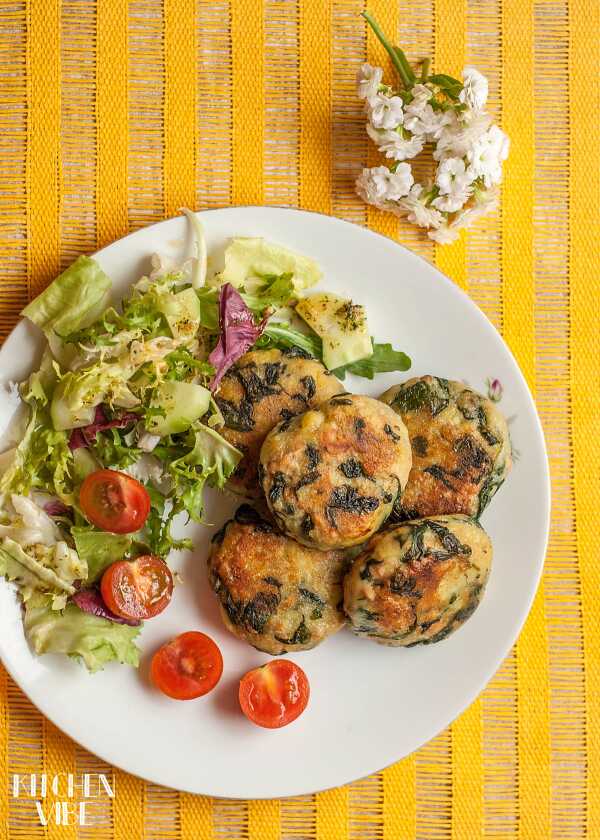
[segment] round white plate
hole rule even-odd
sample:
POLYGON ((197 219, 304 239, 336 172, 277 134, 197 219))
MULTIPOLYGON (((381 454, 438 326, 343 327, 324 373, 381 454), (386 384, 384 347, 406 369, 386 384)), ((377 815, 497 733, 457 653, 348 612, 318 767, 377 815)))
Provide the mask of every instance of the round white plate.
MULTIPOLYGON (((549 475, 543 436, 531 395, 512 356, 498 333, 472 301, 430 264, 390 240, 338 219, 293 210, 245 207, 202 212, 213 269, 231 236, 262 236, 317 259, 324 272, 323 287, 366 304, 372 335, 407 352, 414 362, 410 373, 380 375, 373 381, 347 378, 348 389, 376 396, 398 381, 428 373, 465 381, 483 391, 487 377, 499 378, 505 388, 501 407, 510 420, 513 442, 521 457, 482 519, 494 545, 493 569, 486 596, 472 619, 449 639, 433 646, 408 649, 382 647, 344 630, 317 649, 293 655, 309 676, 312 692, 308 709, 295 723, 279 731, 262 730, 247 722, 238 709, 237 684, 242 673, 270 659, 231 636, 220 622, 216 601, 206 582, 205 558, 213 527, 185 528, 195 540, 195 552, 174 555, 173 564, 183 579, 167 612, 147 623, 141 636, 141 669, 112 665, 94 676, 63 656, 33 657, 24 639, 18 602, 11 586, 0 581, 0 656, 12 676, 39 709, 69 736, 108 762, 154 782, 187 791, 221 797, 256 798, 298 795, 348 783, 397 761, 437 734, 477 697, 512 646, 530 608, 543 565, 549 522, 549 475), (221 682, 209 696, 185 703, 171 701, 149 686, 148 660, 159 645, 180 632, 192 629, 207 631, 221 647, 225 665, 221 682)), ((117 299, 148 269, 151 253, 160 252, 178 260, 191 249, 190 232, 182 217, 145 228, 101 250, 96 258, 112 279, 117 299)), ((41 336, 27 323, 19 323, 0 352, 0 382, 25 378, 40 353, 41 336)), ((219 527, 237 505, 234 499, 209 491, 206 519, 219 527)))

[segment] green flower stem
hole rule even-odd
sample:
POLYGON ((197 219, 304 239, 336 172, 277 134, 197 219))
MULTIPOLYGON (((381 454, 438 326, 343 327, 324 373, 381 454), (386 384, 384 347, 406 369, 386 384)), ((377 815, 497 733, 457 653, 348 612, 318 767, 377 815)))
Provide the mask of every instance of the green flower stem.
POLYGON ((425 58, 422 63, 421 70, 421 82, 424 83, 426 82, 428 77, 430 66, 430 58, 425 58))
POLYGON ((362 15, 382 45, 388 53, 404 87, 408 90, 411 86, 410 72, 413 73, 408 66, 410 74, 405 67, 408 63, 401 50, 392 46, 387 39, 376 21, 368 11, 363 11, 362 15), (399 53, 404 57, 404 63, 401 59, 399 53))

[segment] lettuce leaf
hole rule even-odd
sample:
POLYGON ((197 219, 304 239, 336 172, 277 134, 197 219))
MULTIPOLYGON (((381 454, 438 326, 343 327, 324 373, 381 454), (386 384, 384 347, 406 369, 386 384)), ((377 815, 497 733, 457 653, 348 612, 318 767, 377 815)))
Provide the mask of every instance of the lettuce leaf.
POLYGON ((87 564, 87 572, 86 583, 95 583, 109 565, 124 558, 131 546, 131 537, 127 535, 121 535, 98 531, 88 527, 76 526, 70 530, 80 559, 87 564))
POLYGON ((347 373, 372 380, 376 374, 397 371, 405 371, 411 368, 411 359, 405 353, 395 350, 390 343, 377 344, 372 339, 373 352, 371 356, 333 370, 332 373, 340 379, 344 379, 347 373))
POLYGON ((288 304, 294 297, 295 293, 292 275, 289 273, 271 277, 263 278, 264 282, 252 293, 242 293, 242 297, 247 306, 258 316, 262 317, 267 309, 271 309, 276 310, 288 304))
POLYGON ((47 335, 56 334, 62 337, 88 326, 100 316, 106 305, 112 282, 94 259, 84 256, 80 256, 36 298, 24 308, 22 314, 43 330, 47 335))
POLYGON ((28 552, 18 543, 8 537, 4 537, 0 544, 0 575, 16 583, 23 601, 27 602, 35 592, 49 593, 52 598, 51 605, 53 609, 63 609, 67 596, 75 593, 73 582, 85 576, 87 571, 85 565, 63 541, 52 547, 41 546, 29 547, 28 552))
POLYGON ((71 474, 73 463, 73 456, 68 446, 68 437, 65 431, 55 431, 50 424, 47 415, 34 404, 32 408, 29 422, 22 440, 15 450, 10 464, 0 478, 0 492, 6 492, 27 495, 33 487, 59 497, 66 505, 72 504, 73 484, 71 474))
POLYGON ((35 653, 39 655, 46 653, 62 653, 81 660, 91 673, 102 669, 107 662, 116 661, 137 667, 139 663, 139 651, 134 641, 142 628, 116 623, 83 611, 70 602, 62 612, 52 611, 48 599, 41 596, 34 596, 25 604, 24 627, 26 637, 35 653))
POLYGON ((225 267, 221 274, 216 276, 212 282, 218 285, 229 283, 238 288, 242 286, 249 293, 255 290, 258 285, 264 284, 265 277, 291 275, 294 290, 298 291, 312 287, 320 281, 322 273, 316 262, 307 257, 260 238, 234 238, 225 251, 225 267))
POLYGON ((203 491, 206 484, 213 487, 222 488, 242 457, 242 453, 230 444, 212 428, 199 424, 193 429, 193 446, 187 453, 168 464, 168 469, 174 483, 174 494, 178 510, 185 510, 194 521, 201 522, 203 511, 203 491))

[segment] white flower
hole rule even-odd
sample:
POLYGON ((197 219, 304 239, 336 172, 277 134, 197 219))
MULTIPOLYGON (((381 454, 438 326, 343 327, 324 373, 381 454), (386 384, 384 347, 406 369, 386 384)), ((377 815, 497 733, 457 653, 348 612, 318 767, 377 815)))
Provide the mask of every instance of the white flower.
POLYGON ((482 110, 486 103, 488 95, 488 79, 473 67, 468 66, 463 69, 463 89, 459 95, 459 100, 471 108, 476 111, 482 110))
POLYGON ((422 185, 414 183, 408 195, 401 199, 398 203, 398 207, 406 212, 408 221, 421 227, 432 227, 437 228, 442 224, 443 220, 442 214, 438 210, 426 206, 425 202, 420 197, 423 191, 422 185))
POLYGON ((472 179, 482 178, 486 188, 501 182, 502 170, 502 162, 508 156, 509 141, 507 136, 494 124, 485 134, 481 136, 467 152, 466 156, 470 165, 468 171, 472 179))
POLYGON ((374 67, 365 62, 361 67, 357 75, 357 90, 359 99, 369 99, 376 95, 381 84, 383 75, 383 70, 379 67, 374 67))
POLYGON ((439 188, 441 194, 446 194, 450 193, 456 189, 462 189, 468 187, 472 180, 467 173, 463 158, 453 157, 449 157, 442 161, 438 168, 435 181, 439 188))
POLYGON ((497 186, 490 189, 476 191, 474 204, 462 210, 453 221, 453 228, 460 229, 470 226, 481 217, 491 212, 497 208, 499 203, 499 192, 497 186))
POLYGON ((403 109, 403 103, 401 98, 397 96, 390 97, 381 94, 377 94, 367 101, 367 110, 371 125, 376 129, 393 129, 402 124, 404 118, 403 109))
POLYGON ((420 137, 414 137, 412 136, 404 138, 400 132, 388 130, 377 130, 367 123, 367 132, 369 136, 376 144, 379 150, 384 153, 386 157, 397 160, 404 160, 412 158, 419 154, 422 150, 424 146, 424 139, 420 137))
POLYGON ((412 104, 420 108, 430 101, 434 92, 424 84, 417 84, 410 90, 413 97, 412 104))
POLYGON ((431 202, 435 207, 444 212, 452 213, 460 210, 469 199, 472 192, 469 187, 456 187, 451 189, 448 193, 439 196, 431 202))
POLYGON ((421 99, 415 99, 406 106, 404 124, 407 129, 417 136, 423 136, 425 140, 433 141, 437 141, 442 134, 445 127, 449 125, 452 121, 452 112, 448 111, 436 111, 426 102, 421 99))
POLYGON ((437 141, 436 148, 433 153, 434 159, 438 161, 448 156, 464 157, 473 146, 489 129, 491 122, 491 117, 487 114, 471 114, 469 120, 460 122, 452 112, 445 112, 453 114, 443 129, 437 141))
POLYGON ((429 237, 440 245, 449 244, 455 241, 459 235, 458 231, 453 228, 446 225, 444 225, 435 230, 427 232, 429 237))
POLYGON ((410 165, 406 163, 400 163, 394 173, 386 165, 363 170, 356 183, 357 192, 364 201, 382 209, 388 202, 394 202, 408 194, 414 182, 410 165))

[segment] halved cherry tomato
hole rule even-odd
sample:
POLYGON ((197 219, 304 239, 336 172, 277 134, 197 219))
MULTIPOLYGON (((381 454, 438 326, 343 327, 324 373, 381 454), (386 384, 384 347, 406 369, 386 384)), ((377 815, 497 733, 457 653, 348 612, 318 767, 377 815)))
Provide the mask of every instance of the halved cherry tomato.
POLYGON ((122 534, 135 532, 144 525, 150 510, 150 497, 145 487, 132 477, 122 472, 106 469, 102 469, 89 474, 84 480, 80 489, 80 503, 86 517, 98 528, 114 533, 122 534))
POLYGON ((124 560, 113 563, 107 568, 102 577, 101 584, 102 597, 108 608, 121 618, 145 620, 155 616, 164 610, 170 601, 173 589, 173 579, 170 569, 162 559, 153 555, 144 555, 130 561, 124 560))
POLYGON ((221 652, 213 640, 202 632, 190 631, 178 636, 161 647, 154 655, 151 665, 151 678, 156 687, 169 697, 179 700, 189 700, 205 695, 215 687, 222 675, 223 663, 221 652))
POLYGON ((289 660, 277 659, 246 673, 240 682, 239 699, 242 710, 249 720, 258 725, 267 728, 279 728, 292 722, 303 712, 307 705, 310 692, 308 679, 301 668, 289 660))

